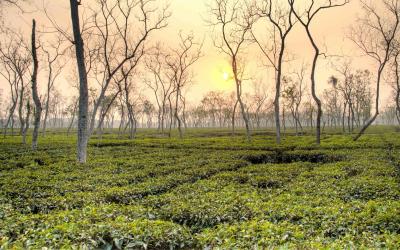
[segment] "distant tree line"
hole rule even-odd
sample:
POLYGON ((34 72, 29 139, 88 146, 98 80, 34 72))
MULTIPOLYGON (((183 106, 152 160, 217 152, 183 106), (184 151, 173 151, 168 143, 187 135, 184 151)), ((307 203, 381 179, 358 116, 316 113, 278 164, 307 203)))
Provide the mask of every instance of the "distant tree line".
MULTIPOLYGON (((349 38, 364 54, 376 62, 376 71, 353 67, 351 61, 343 59, 331 63, 335 74, 325 80, 329 87, 318 94, 317 90, 323 83, 317 82, 318 64, 322 59, 331 60, 320 48, 312 28, 319 16, 333 8, 345 7, 349 0, 304 2, 293 0, 283 1, 261 0, 244 1, 234 0, 213 0, 209 7, 211 17, 206 21, 212 29, 214 46, 229 60, 232 73, 227 80, 235 83, 235 91, 231 93, 213 91, 205 94, 199 103, 189 101, 187 95, 194 82, 193 67, 203 55, 203 42, 197 39, 193 33, 180 32, 176 34, 176 45, 168 47, 151 39, 154 34, 167 27, 171 13, 169 5, 162 1, 150 0, 98 0, 90 6, 85 6, 85 1, 70 0, 71 24, 69 28, 60 26, 47 9, 43 10, 53 28, 39 33, 33 19, 31 36, 27 38, 22 34, 2 24, 0 43, 0 72, 3 82, 7 82, 10 95, 3 101, 0 120, 3 136, 20 134, 24 144, 29 127, 33 124, 33 135, 32 148, 36 150, 39 133, 44 137, 48 128, 66 128, 69 136, 75 130, 78 136, 77 157, 79 162, 86 162, 86 151, 88 140, 93 136, 101 137, 106 128, 116 128, 119 136, 125 135, 134 140, 138 128, 156 128, 161 134, 172 136, 171 129, 178 129, 180 138, 184 137, 186 128, 230 128, 233 135, 238 127, 245 127, 247 139, 251 140, 252 131, 256 129, 274 128, 276 132, 276 142, 281 143, 281 133, 292 127, 299 136, 307 127, 315 130, 316 144, 320 143, 321 134, 325 128, 339 128, 345 133, 354 133, 356 141, 371 124, 399 124, 400 120, 399 27, 400 0, 385 0, 377 7, 368 2, 361 1, 363 15, 352 27, 349 38), (287 50, 287 39, 296 24, 302 28, 312 47, 313 59, 310 65, 304 64, 293 69, 288 62, 293 60, 287 50), (260 53, 265 68, 273 69, 274 74, 273 81, 262 79, 249 79, 246 74, 247 50, 248 46, 254 46, 260 53), (380 104, 381 89, 383 82, 389 83, 393 92, 384 109, 380 104), (58 84, 61 75, 67 75, 67 79, 75 93, 73 97, 64 93, 58 84), (76 62, 76 67, 65 67, 70 62, 76 62), (37 74, 45 75, 46 81, 41 80, 37 74), (244 91, 243 84, 253 84, 244 91)), ((15 5, 21 8, 19 1, 7 1, 0 3, 6 7, 15 5)))

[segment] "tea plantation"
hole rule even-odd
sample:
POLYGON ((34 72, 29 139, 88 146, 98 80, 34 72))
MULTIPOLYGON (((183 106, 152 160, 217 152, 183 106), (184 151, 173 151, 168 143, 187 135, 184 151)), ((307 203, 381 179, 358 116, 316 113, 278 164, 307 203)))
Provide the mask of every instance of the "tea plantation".
POLYGON ((20 143, 21 138, 17 136, 0 139, 0 249, 42 248, 57 249, 291 249, 339 249, 348 248, 400 249, 400 134, 389 128, 374 131, 355 143, 349 135, 334 134, 324 135, 321 146, 316 146, 312 135, 296 136, 287 134, 281 146, 275 144, 273 134, 257 132, 249 144, 243 136, 231 137, 229 131, 193 130, 182 140, 160 137, 156 132, 142 131, 136 140, 119 139, 114 135, 105 135, 102 140, 93 138, 90 142, 88 164, 80 165, 75 162, 75 138, 55 133, 39 140, 39 149, 36 153, 20 143))

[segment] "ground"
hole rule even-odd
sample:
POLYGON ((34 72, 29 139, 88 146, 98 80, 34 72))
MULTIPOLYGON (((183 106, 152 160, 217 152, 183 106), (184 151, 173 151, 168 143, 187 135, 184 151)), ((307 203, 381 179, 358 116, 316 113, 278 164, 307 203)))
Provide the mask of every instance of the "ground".
POLYGON ((39 151, 33 152, 20 143, 21 137, 0 139, 0 249, 40 248, 127 249, 250 249, 283 248, 312 249, 375 248, 400 249, 400 133, 393 127, 374 128, 358 142, 353 142, 350 135, 333 132, 323 136, 321 147, 315 145, 313 135, 296 136, 288 133, 280 146, 275 145, 273 133, 260 131, 254 133, 252 142, 246 142, 244 135, 232 137, 227 130, 190 130, 184 140, 160 137, 155 131, 141 131, 136 140, 120 139, 107 133, 103 138, 90 140, 88 164, 79 165, 75 161, 75 138, 66 136, 62 131, 50 133, 39 141, 39 151))

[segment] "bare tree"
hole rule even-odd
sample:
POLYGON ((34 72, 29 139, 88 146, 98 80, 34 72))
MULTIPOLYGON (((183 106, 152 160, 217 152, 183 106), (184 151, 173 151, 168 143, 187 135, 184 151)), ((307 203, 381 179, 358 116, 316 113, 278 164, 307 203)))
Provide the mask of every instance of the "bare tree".
POLYGON ((255 21, 252 11, 247 11, 247 7, 243 2, 236 0, 213 0, 214 5, 210 7, 212 18, 210 23, 213 27, 221 29, 220 32, 220 39, 214 38, 214 44, 218 49, 229 57, 233 74, 233 79, 236 85, 236 97, 241 109, 242 117, 244 121, 246 129, 247 139, 251 141, 251 134, 249 120, 247 116, 245 105, 242 100, 242 89, 244 69, 244 64, 240 59, 244 49, 251 39, 250 38, 252 27, 255 21))
POLYGON ((167 20, 171 15, 168 11, 168 6, 164 7, 158 12, 158 8, 153 5, 154 1, 144 0, 137 1, 131 0, 119 1, 101 0, 97 2, 101 5, 99 10, 94 10, 93 20, 96 29, 95 34, 100 40, 100 45, 99 58, 104 66, 102 70, 103 71, 101 83, 100 93, 95 102, 92 113, 89 132, 92 133, 94 128, 98 110, 101 106, 111 82, 116 74, 128 63, 134 68, 138 64, 144 53, 145 42, 154 31, 167 27, 167 20), (131 37, 134 33, 136 38, 131 37))
POLYGON ((167 64, 169 73, 168 74, 171 81, 173 83, 175 96, 175 103, 174 116, 178 124, 179 135, 182 139, 183 137, 182 120, 179 114, 179 105, 182 95, 182 91, 184 87, 192 81, 192 76, 191 67, 198 61, 201 56, 201 52, 202 44, 199 44, 194 41, 194 36, 191 34, 187 35, 179 34, 180 40, 179 47, 176 49, 172 49, 171 55, 166 57, 166 64, 167 64))
POLYGON ((142 119, 144 119, 146 115, 146 126, 143 120, 142 121, 142 126, 144 127, 151 128, 152 124, 152 118, 154 114, 155 108, 154 106, 149 100, 145 99, 142 101, 143 105, 142 111, 144 115, 143 114, 142 119))
POLYGON ((18 102, 19 90, 19 78, 16 73, 13 69, 3 57, 1 57, 1 61, 3 68, 4 69, 0 71, 0 73, 8 83, 10 88, 11 97, 10 104, 11 102, 8 112, 8 116, 5 123, 3 132, 3 136, 6 137, 7 133, 7 129, 11 123, 12 134, 13 134, 14 120, 14 115, 18 102))
POLYGON ((231 117, 230 118, 231 120, 232 136, 235 136, 235 132, 236 116, 238 103, 237 94, 235 92, 231 92, 231 94, 229 96, 228 102, 230 103, 232 108, 230 110, 231 117))
POLYGON ((362 136, 370 125, 374 123, 379 114, 379 105, 381 81, 383 73, 387 64, 393 56, 395 46, 394 45, 396 37, 398 34, 400 19, 400 0, 382 0, 382 12, 371 3, 368 3, 363 0, 361 3, 364 13, 364 17, 359 19, 358 26, 353 28, 350 38, 363 52, 365 54, 377 62, 378 66, 376 83, 375 106, 375 113, 364 125, 354 139, 356 141, 362 136))
POLYGON ((144 79, 145 84, 151 89, 154 94, 158 108, 158 128, 163 134, 164 132, 166 115, 167 112, 168 98, 173 90, 173 82, 168 79, 166 67, 167 67, 165 59, 167 55, 160 45, 157 45, 153 50, 153 52, 146 58, 145 63, 146 68, 150 73, 152 79, 144 79))
POLYGON ((217 125, 221 128, 224 126, 225 120, 229 119, 229 116, 225 116, 225 110, 229 104, 227 100, 225 100, 223 93, 224 92, 218 92, 213 91, 209 92, 203 97, 201 101, 201 105, 203 106, 204 110, 207 114, 209 121, 210 119, 209 126, 214 127, 218 126, 217 125))
POLYGON ((303 63, 300 69, 300 70, 295 72, 296 78, 296 84, 295 82, 296 88, 296 96, 294 104, 294 110, 292 110, 292 113, 296 122, 296 132, 297 134, 298 126, 302 132, 303 131, 303 127, 302 127, 300 115, 300 107, 302 103, 303 99, 304 92, 306 89, 304 82, 305 81, 306 65, 303 63))
POLYGON ((74 124, 75 119, 77 112, 78 106, 78 102, 79 98, 74 97, 72 98, 72 102, 68 107, 67 105, 66 111, 67 113, 70 117, 70 122, 68 126, 67 132, 67 136, 69 136, 72 128, 74 124))
POLYGON ((342 107, 343 108, 341 103, 339 89, 339 80, 336 76, 332 75, 328 79, 329 88, 325 89, 323 94, 324 98, 323 97, 327 117, 328 119, 328 124, 330 123, 331 127, 335 127, 335 128, 340 124, 342 107))
POLYGON ((10 86, 11 99, 10 102, 11 103, 9 108, 7 121, 4 127, 4 131, 3 132, 5 138, 7 134, 7 129, 10 124, 11 124, 12 135, 13 134, 14 124, 14 115, 18 102, 19 89, 20 79, 12 64, 10 62, 7 57, 4 57, 4 50, 3 45, 0 50, 2 56, 0 57, 1 61, 2 71, 1 69, 0 73, 8 83, 10 86))
POLYGON ((53 90, 55 81, 57 80, 66 64, 60 61, 60 57, 65 53, 65 48, 63 48, 64 39, 60 34, 54 44, 50 44, 48 49, 43 46, 41 46, 46 56, 46 60, 48 73, 46 93, 45 109, 43 121, 42 132, 43 137, 45 136, 48 117, 52 91, 53 90))
POLYGON ((116 80, 115 84, 116 88, 112 94, 105 96, 104 100, 103 100, 99 115, 99 120, 97 128, 98 134, 102 135, 102 133, 101 133, 104 123, 106 117, 113 106, 118 96, 123 92, 121 84, 124 79, 123 78, 119 80, 116 80))
POLYGON ((316 17, 320 12, 324 10, 342 6, 346 5, 350 0, 343 0, 339 3, 335 3, 331 0, 328 0, 324 3, 322 3, 318 6, 315 2, 315 0, 311 0, 310 4, 306 8, 304 15, 300 14, 295 9, 295 0, 288 0, 291 7, 293 13, 305 29, 308 37, 311 43, 314 50, 314 56, 311 71, 311 90, 312 96, 317 106, 316 134, 316 142, 319 146, 321 138, 321 126, 322 110, 322 106, 321 101, 317 95, 316 90, 316 81, 315 77, 317 64, 319 58, 321 54, 319 46, 318 46, 314 35, 311 30, 311 26, 316 17))
POLYGON ((37 149, 38 141, 38 137, 41 118, 42 108, 41 102, 39 97, 37 84, 38 66, 39 68, 37 55, 36 36, 36 23, 35 19, 33 19, 32 24, 32 36, 31 45, 33 62, 32 81, 31 79, 32 87, 32 94, 35 106, 34 121, 34 127, 32 141, 32 149, 35 150, 37 149))
POLYGON ((300 114, 299 110, 301 105, 304 91, 304 86, 305 66, 303 65, 301 72, 295 72, 296 80, 289 76, 283 76, 283 91, 282 96, 286 102, 284 103, 290 111, 295 127, 297 136, 299 133, 299 128, 301 131, 303 130, 300 119, 300 114))
POLYGON ((281 142, 280 109, 281 84, 282 82, 282 69, 284 60, 287 38, 291 31, 294 25, 292 18, 292 9, 284 4, 280 4, 271 0, 264 0, 259 4, 255 4, 256 14, 260 20, 266 19, 267 23, 272 23, 272 28, 269 39, 274 42, 269 46, 262 43, 252 31, 253 38, 263 54, 275 70, 275 98, 274 103, 275 113, 276 141, 279 145, 281 142))
POLYGON ((28 71, 31 60, 30 54, 22 37, 22 36, 14 32, 7 30, 9 31, 5 31, 5 40, 0 43, 0 57, 2 68, 1 75, 6 79, 10 86, 11 98, 11 105, 4 132, 4 137, 6 134, 7 128, 11 122, 12 133, 14 126, 14 114, 17 107, 18 107, 18 114, 20 122, 20 133, 22 136, 25 124, 25 120, 23 115, 24 99, 26 92, 26 88, 27 82, 25 78, 28 71))
POLYGON ((130 139, 134 139, 136 135, 137 127, 137 118, 136 114, 135 109, 137 103, 137 99, 133 96, 138 93, 134 93, 137 89, 135 83, 132 79, 134 69, 136 68, 135 64, 130 64, 128 68, 122 68, 121 71, 123 86, 123 94, 126 108, 127 108, 128 123, 127 123, 125 128, 130 127, 130 131, 129 136, 130 139))
POLYGON ((85 57, 84 46, 81 34, 80 26, 79 11, 78 7, 81 3, 81 0, 70 0, 71 18, 73 30, 74 37, 73 41, 74 41, 76 56, 77 64, 79 75, 79 98, 78 131, 77 158, 78 162, 82 163, 86 163, 87 157, 88 130, 88 87, 86 66, 85 61, 85 57))
POLYGON ((355 85, 354 76, 351 69, 351 61, 345 61, 340 65, 334 65, 335 70, 341 75, 341 79, 337 79, 336 89, 340 91, 343 100, 343 104, 342 123, 343 132, 346 132, 346 127, 345 123, 346 113, 347 111, 347 122, 348 132, 352 134, 354 127, 354 116, 355 118, 354 110, 353 97, 355 94, 355 85))
POLYGON ((261 127, 261 114, 262 112, 268 97, 265 90, 262 87, 262 80, 258 81, 253 82, 253 94, 251 97, 254 103, 255 108, 254 112, 255 124, 257 125, 257 129, 261 127))

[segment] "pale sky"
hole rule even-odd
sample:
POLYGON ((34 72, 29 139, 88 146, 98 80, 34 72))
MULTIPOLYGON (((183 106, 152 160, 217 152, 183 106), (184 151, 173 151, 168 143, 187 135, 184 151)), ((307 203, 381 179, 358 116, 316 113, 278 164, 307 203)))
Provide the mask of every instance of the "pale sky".
MULTIPOLYGON (((195 76, 195 83, 190 89, 187 99, 193 104, 199 101, 206 92, 213 90, 234 91, 234 83, 223 79, 224 72, 230 72, 228 58, 217 50, 213 45, 211 37, 212 29, 206 25, 205 19, 210 17, 206 3, 211 0, 170 0, 172 14, 167 28, 152 36, 151 42, 161 41, 167 46, 173 46, 177 41, 178 31, 192 32, 200 41, 204 39, 203 56, 193 69, 195 76)), ((355 22, 360 10, 357 0, 353 0, 344 7, 329 9, 321 13, 315 20, 313 31, 321 48, 327 48, 327 53, 334 55, 339 54, 354 57, 354 69, 370 69, 374 74, 377 68, 368 57, 360 57, 361 52, 346 36, 351 25, 355 22)), ((287 49, 294 55, 297 60, 285 65, 285 70, 295 71, 302 62, 309 63, 313 53, 309 42, 301 26, 297 24, 289 38, 287 49)), ((274 82, 271 71, 262 66, 260 62, 266 59, 261 56, 257 48, 253 45, 246 56, 248 67, 248 74, 256 78, 261 77, 270 97, 272 96, 274 82)), ((17 9, 9 9, 5 16, 5 21, 8 26, 23 30, 29 35, 32 16, 36 18, 39 26, 50 24, 40 11, 33 12, 29 14, 21 14, 17 9)), ((63 0, 44 0, 53 16, 59 24, 66 27, 70 26, 69 11, 69 1, 63 0)), ((327 78, 334 73, 327 61, 321 58, 317 71, 317 91, 321 92, 327 85, 327 78)), ((61 78, 57 88, 61 90, 64 95, 72 94, 67 82, 61 78)), ((383 88, 382 100, 388 99, 389 93, 386 84, 383 88)), ((7 85, 0 79, 0 87, 8 91, 7 85)), ((35 0, 36 7, 41 8, 43 0, 35 0)), ((248 82, 244 86, 245 92, 252 85, 248 82)), ((82 0, 84 6, 90 1, 82 0)), ((70 70, 65 70, 65 73, 70 73, 70 70)), ((46 84, 44 80, 42 87, 46 84)))

